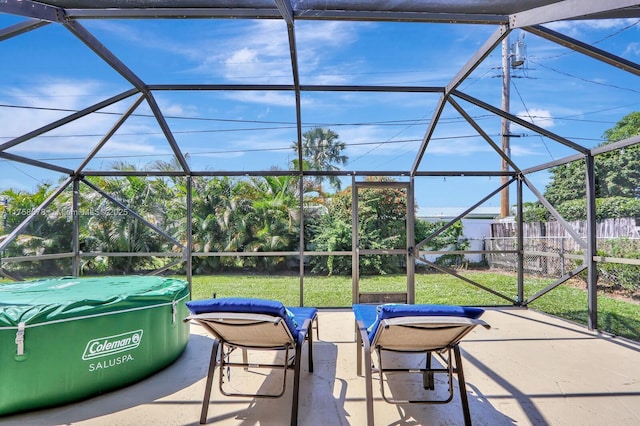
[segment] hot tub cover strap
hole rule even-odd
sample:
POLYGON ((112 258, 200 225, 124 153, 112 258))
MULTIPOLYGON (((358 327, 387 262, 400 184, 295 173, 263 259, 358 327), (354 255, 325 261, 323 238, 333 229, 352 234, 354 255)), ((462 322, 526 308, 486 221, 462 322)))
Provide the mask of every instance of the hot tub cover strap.
POLYGON ((19 357, 20 356, 24 355, 24 337, 26 325, 25 322, 19 322, 16 334, 15 342, 17 346, 16 353, 19 357))

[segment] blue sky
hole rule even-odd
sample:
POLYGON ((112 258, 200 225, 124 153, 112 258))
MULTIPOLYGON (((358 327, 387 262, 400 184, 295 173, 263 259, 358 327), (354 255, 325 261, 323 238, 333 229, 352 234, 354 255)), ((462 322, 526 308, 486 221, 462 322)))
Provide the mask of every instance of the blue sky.
MULTIPOLYGON (((147 84, 292 84, 286 27, 280 20, 218 20, 88 20, 81 23, 147 84)), ((494 26, 472 25, 303 21, 295 23, 302 84, 444 86, 495 30, 494 26)), ((294 93, 239 91, 217 92, 158 91, 153 93, 193 170, 228 170, 233 171, 287 169, 295 153, 289 148, 296 138, 294 93)), ((0 144, 131 88, 130 84, 63 27, 52 24, 0 43, 0 144)), ((524 67, 512 71, 511 112, 575 142, 591 147, 599 144, 603 133, 629 112, 640 110, 638 78, 525 32, 516 31, 510 35, 511 43, 524 36, 527 60, 524 67)), ((347 145, 348 169, 358 171, 397 171, 410 169, 440 95, 425 93, 332 93, 302 92, 302 120, 306 130, 315 126, 331 128, 347 145)), ((118 119, 118 115, 134 104, 134 97, 6 151, 70 168, 77 166, 118 119)), ((500 159, 452 107, 446 107, 419 170, 500 170, 500 159)), ((171 161, 171 150, 148 106, 144 102, 89 165, 88 169, 110 170, 118 160, 143 168, 155 160, 171 161)), ((556 23, 548 27, 634 62, 640 62, 640 25, 636 19, 556 23)), ((415 180, 418 206, 467 206, 475 203, 499 185, 499 178, 419 178, 415 180)), ((522 169, 576 153, 567 147, 512 124, 511 150, 512 158, 522 169)), ((461 85, 459 89, 499 108, 501 101, 501 54, 499 46, 461 85)), ((0 188, 32 189, 40 182, 57 182, 61 175, 0 159, 0 188)), ((500 119, 464 101, 457 100, 499 145, 500 119)), ((548 172, 538 172, 529 178, 542 193, 548 181, 548 172)), ((0 14, 0 29, 23 19, 0 14)), ((499 206, 499 197, 492 198, 484 206, 499 206)))

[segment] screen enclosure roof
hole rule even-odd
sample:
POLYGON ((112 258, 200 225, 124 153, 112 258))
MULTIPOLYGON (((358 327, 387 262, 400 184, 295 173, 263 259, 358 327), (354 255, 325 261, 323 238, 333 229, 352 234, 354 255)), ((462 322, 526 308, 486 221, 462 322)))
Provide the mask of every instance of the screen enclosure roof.
MULTIPOLYGON (((636 62, 551 28, 547 24, 565 21, 640 18, 640 2, 627 0, 593 1, 503 0, 394 1, 273 0, 231 1, 203 0, 53 0, 47 1, 1 0, 0 12, 20 19, 0 30, 0 41, 9 41, 35 33, 49 24, 63 28, 69 36, 79 41, 124 82, 121 91, 26 131, 0 139, 0 155, 5 159, 71 176, 125 174, 125 170, 115 171, 96 160, 110 138, 116 138, 127 121, 142 120, 135 110, 145 107, 174 160, 175 170, 157 170, 157 174, 212 175, 310 174, 347 176, 352 173, 406 176, 433 175, 498 175, 534 172, 590 152, 593 147, 509 111, 500 105, 500 84, 496 78, 493 93, 461 89, 464 82, 490 56, 500 52, 500 45, 510 34, 527 33, 585 57, 599 66, 615 67, 623 77, 637 79, 640 67, 636 62), (125 48, 103 41, 104 30, 96 23, 111 20, 121 22, 179 21, 186 33, 190 22, 280 21, 280 44, 286 46, 286 60, 277 64, 278 76, 273 78, 234 79, 232 75, 185 82, 163 74, 161 66, 156 75, 141 70, 125 48), (410 83, 378 80, 364 75, 359 79, 308 78, 306 68, 312 57, 308 34, 321 22, 379 23, 393 25, 395 33, 399 33, 398 26, 415 24, 442 25, 441 37, 446 37, 462 24, 486 34, 485 40, 469 53, 452 52, 458 65, 450 74, 410 83), (281 157, 270 158, 263 168, 220 161, 204 165, 195 163, 196 151, 195 144, 172 116, 163 99, 170 92, 185 101, 203 93, 283 93, 288 96, 290 132, 280 135, 280 146, 259 152, 265 132, 256 119, 252 135, 242 142, 229 136, 226 154, 231 158, 235 147, 242 147, 244 155, 255 148, 258 156, 283 151, 281 157), (351 156, 352 163, 339 170, 302 170, 303 134, 312 127, 330 127, 338 118, 306 112, 306 108, 323 103, 326 111, 352 100, 358 105, 370 103, 374 94, 380 107, 398 125, 402 113, 392 114, 393 104, 402 95, 401 106, 428 96, 431 103, 411 127, 419 130, 419 136, 400 141, 414 144, 401 165, 378 165, 366 159, 366 154, 383 152, 382 146, 392 138, 367 142, 367 132, 360 131, 361 150, 351 156), (485 141, 494 156, 508 164, 508 172, 493 164, 472 169, 438 169, 438 163, 425 165, 424 160, 433 144, 437 153, 440 123, 448 112, 456 114, 468 132, 485 141), (29 156, 26 146, 64 127, 73 132, 73 122, 132 99, 130 108, 120 107, 121 118, 92 142, 86 144, 84 157, 73 162, 66 159, 29 156), (500 136, 486 130, 484 119, 494 121, 486 126, 499 127, 504 120, 561 148, 549 158, 519 162, 500 146, 500 136)), ((618 148, 637 142, 635 137, 613 146, 618 148)), ((381 115, 371 119, 381 127, 384 121, 381 115)), ((465 135, 459 135, 460 150, 465 148, 465 135)), ((410 47, 416 40, 397 38, 410 47)), ((351 128, 364 125, 353 118, 351 128)), ((413 56, 424 55, 423 44, 413 56)), ((224 141, 215 140, 212 146, 221 147, 224 141)), ((380 32, 380 44, 389 36, 380 32)), ((234 121, 230 114, 222 120, 234 121)))

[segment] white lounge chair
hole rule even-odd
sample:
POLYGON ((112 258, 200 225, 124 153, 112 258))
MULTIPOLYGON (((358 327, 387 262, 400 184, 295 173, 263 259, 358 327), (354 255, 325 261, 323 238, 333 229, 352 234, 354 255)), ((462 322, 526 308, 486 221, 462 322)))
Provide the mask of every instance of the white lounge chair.
POLYGON ((487 323, 479 319, 484 311, 478 308, 442 305, 420 305, 398 304, 375 305, 355 304, 353 308, 357 326, 357 364, 358 374, 362 375, 363 360, 362 355, 364 351, 364 360, 366 387, 367 425, 374 426, 374 417, 372 387, 373 374, 378 373, 380 377, 381 394, 386 402, 396 404, 408 404, 417 403, 430 404, 449 403, 453 398, 453 377, 457 375, 465 424, 472 425, 459 346, 459 341, 478 325, 490 328, 487 323), (385 394, 385 375, 393 372, 414 373, 421 374, 424 389, 435 390, 434 373, 447 373, 449 388, 448 398, 442 399, 432 398, 425 393, 421 398, 399 399, 385 394), (392 368, 383 365, 383 352, 422 353, 426 355, 424 366, 420 368, 392 368), (440 357, 444 368, 434 368, 431 360, 434 354, 440 357), (372 353, 376 351, 378 366, 374 367, 372 353))
POLYGON ((308 370, 313 373, 313 358, 311 325, 315 321, 317 328, 317 308, 304 308, 287 307, 276 301, 248 298, 215 298, 187 302, 186 304, 192 314, 184 321, 194 321, 200 324, 214 336, 214 338, 201 413, 200 424, 206 424, 211 394, 211 388, 216 366, 220 366, 219 387, 222 395, 267 398, 277 398, 285 393, 288 369, 294 369, 293 399, 291 413, 291 425, 297 425, 298 401, 301 361, 301 353, 304 342, 308 342, 308 370), (226 367, 279 369, 283 371, 282 387, 276 392, 254 393, 230 392, 223 388, 223 372, 226 367), (257 350, 284 351, 283 363, 247 363, 247 350, 257 350), (237 348, 243 351, 242 361, 228 361, 224 355, 237 348))

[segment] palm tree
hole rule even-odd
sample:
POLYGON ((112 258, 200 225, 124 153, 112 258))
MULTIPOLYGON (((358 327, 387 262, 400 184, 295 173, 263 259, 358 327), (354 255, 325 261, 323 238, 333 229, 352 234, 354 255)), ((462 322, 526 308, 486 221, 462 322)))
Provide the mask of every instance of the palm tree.
MULTIPOLYGON (((244 188, 246 192, 246 197, 252 200, 252 210, 247 220, 251 230, 251 239, 247 242, 246 251, 269 251, 290 250, 295 243, 298 230, 298 226, 296 221, 299 205, 297 188, 299 179, 293 176, 265 176, 263 177, 250 179, 244 188)), ((285 257, 271 257, 263 259, 255 259, 268 269, 273 268, 285 261, 285 257)))
MULTIPOLYGON (((247 227, 247 216, 251 209, 251 201, 243 197, 237 195, 238 185, 236 181, 228 177, 216 177, 195 179, 193 187, 193 245, 194 251, 212 252, 243 251, 249 234, 247 227)), ((197 261, 196 268, 198 272, 213 270, 234 266, 235 258, 231 257, 206 257, 197 261)))
MULTIPOLYGON (((345 165, 348 161, 348 157, 342 153, 346 146, 345 142, 340 141, 337 133, 329 129, 319 128, 313 128, 303 134, 301 150, 302 148, 303 168, 318 171, 338 171, 341 165, 345 165)), ((339 191, 341 187, 340 181, 337 176, 329 176, 328 179, 332 187, 339 191)), ((325 178, 321 176, 313 178, 319 186, 325 178)), ((293 143, 293 149, 298 153, 298 143, 293 143)), ((294 165, 298 166, 297 161, 294 161, 294 165)))
MULTIPOLYGON (((25 228, 22 232, 0 255, 9 257, 16 256, 51 254, 70 252, 71 248, 71 240, 68 236, 72 234, 71 207, 71 190, 67 188, 46 208, 41 210, 25 228)), ((35 192, 31 193, 25 191, 9 189, 0 193, 0 199, 7 200, 6 207, 2 208, 3 222, 0 234, 0 243, 51 195, 50 184, 39 184, 35 192)), ((20 273, 46 275, 53 275, 68 272, 69 261, 59 259, 21 264, 16 264, 15 271, 20 273)))
MULTIPOLYGON (((86 230, 81 239, 81 244, 84 250, 111 252, 145 252, 168 251, 170 245, 163 237, 128 213, 97 193, 90 190, 83 193, 83 202, 91 206, 91 213, 88 218, 86 230)), ((148 222, 163 230, 168 221, 167 211, 168 201, 176 198, 173 189, 167 186, 165 181, 160 178, 153 179, 137 176, 127 176, 118 178, 90 178, 91 182, 138 214, 148 222)), ((144 257, 113 257, 108 260, 109 268, 116 271, 129 272, 143 268, 153 267, 153 262, 144 257)), ((115 170, 135 170, 134 166, 124 163, 118 163, 113 166, 115 170)))

